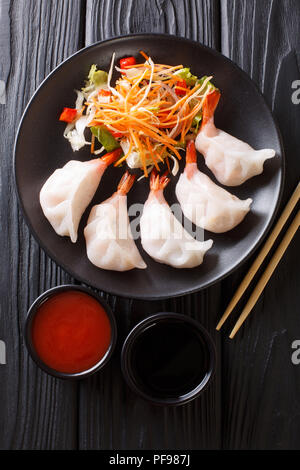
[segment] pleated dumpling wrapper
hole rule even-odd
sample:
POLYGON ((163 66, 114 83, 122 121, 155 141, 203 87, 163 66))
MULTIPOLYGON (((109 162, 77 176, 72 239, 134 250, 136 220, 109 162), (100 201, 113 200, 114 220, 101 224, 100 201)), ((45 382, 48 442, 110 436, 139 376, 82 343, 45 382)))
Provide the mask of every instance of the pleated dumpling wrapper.
POLYGON ((265 160, 275 157, 275 151, 271 149, 254 150, 251 146, 246 143, 215 127, 214 120, 214 112, 220 99, 220 93, 217 89, 206 96, 203 106, 203 117, 201 127, 195 142, 197 150, 204 156, 206 164, 221 184, 228 186, 236 186, 240 185, 250 178, 263 172, 263 167, 265 160))
POLYGON ((58 235, 65 236, 69 236, 74 244, 77 240, 77 233, 80 220, 85 210, 91 201, 96 191, 107 166, 114 162, 121 155, 121 149, 118 149, 113 152, 107 154, 102 157, 84 162, 75 160, 71 160, 61 168, 54 171, 44 184, 40 192, 40 203, 44 214, 58 235))
POLYGON ((160 177, 153 169, 150 179, 150 193, 144 207, 140 222, 141 236, 142 245, 145 251, 157 262, 166 264, 176 268, 194 268, 202 263, 204 255, 211 247, 213 242, 210 240, 203 242, 195 240, 184 228, 174 215, 164 197, 163 191, 170 179, 165 176, 160 177))
POLYGON ((118 186, 117 190, 111 197, 100 204, 94 206, 91 211, 84 232, 86 243, 87 255, 92 264, 102 269, 118 271, 126 271, 135 268, 145 269, 147 267, 140 254, 132 236, 127 209, 127 195, 136 177, 126 172, 123 176, 118 186))
POLYGON ((227 232, 235 227, 244 219, 245 215, 249 212, 252 199, 241 200, 216 184, 206 175, 198 170, 197 166, 195 145, 193 141, 190 141, 187 146, 185 171, 181 174, 176 187, 176 195, 185 216, 195 224, 200 227, 215 233, 227 232))

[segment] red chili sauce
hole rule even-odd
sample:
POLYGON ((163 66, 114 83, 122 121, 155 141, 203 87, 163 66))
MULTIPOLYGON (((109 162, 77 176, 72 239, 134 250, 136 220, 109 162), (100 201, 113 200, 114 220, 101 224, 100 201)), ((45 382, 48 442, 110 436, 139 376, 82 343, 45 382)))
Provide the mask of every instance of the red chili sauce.
POLYGON ((76 291, 66 291, 52 296, 40 306, 34 318, 32 326, 32 342, 38 356, 46 365, 55 370, 66 373, 75 373, 87 370, 98 363, 108 350, 111 340, 111 325, 106 311, 96 299, 82 292, 76 291))

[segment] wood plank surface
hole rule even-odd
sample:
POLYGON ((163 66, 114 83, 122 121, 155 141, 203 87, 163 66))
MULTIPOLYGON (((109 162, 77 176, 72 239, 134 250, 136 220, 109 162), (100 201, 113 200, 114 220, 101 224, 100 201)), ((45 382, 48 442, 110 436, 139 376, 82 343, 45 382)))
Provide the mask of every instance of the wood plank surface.
POLYGON ((40 449, 75 448, 77 444, 76 424, 77 418, 77 385, 55 380, 40 371, 29 358, 24 344, 23 327, 28 307, 38 295, 47 289, 58 284, 72 282, 71 278, 46 257, 32 237, 19 210, 14 187, 13 170, 13 145, 18 123, 26 104, 37 87, 48 73, 62 60, 81 47, 80 0, 69 0, 61 2, 42 0, 15 0, 1 3, 0 15, 1 65, 0 79, 5 82, 5 103, 0 104, 1 135, 0 144, 1 165, 0 208, 1 279, 0 286, 1 309, 0 338, 5 341, 7 350, 7 364, 0 367, 0 449, 40 449))
MULTIPOLYGON (((196 318, 209 329, 218 345, 219 339, 214 330, 215 324, 217 301, 220 294, 220 285, 201 293, 167 301, 153 302, 130 301, 112 298, 120 332, 117 351, 112 362, 103 372, 80 385, 79 447, 83 449, 186 449, 219 448, 221 444, 220 378, 218 373, 213 383, 204 395, 195 401, 182 407, 168 409, 151 405, 137 397, 129 391, 121 376, 119 355, 122 342, 131 327, 148 314, 163 311, 173 311, 188 314, 196 318)), ((86 20, 86 45, 116 35, 140 32, 158 32, 174 34, 203 42, 213 47, 219 47, 219 15, 218 2, 202 0, 184 1, 164 1, 130 0, 125 2, 118 0, 88 0, 86 20)), ((218 346, 218 357, 221 350, 218 346)))

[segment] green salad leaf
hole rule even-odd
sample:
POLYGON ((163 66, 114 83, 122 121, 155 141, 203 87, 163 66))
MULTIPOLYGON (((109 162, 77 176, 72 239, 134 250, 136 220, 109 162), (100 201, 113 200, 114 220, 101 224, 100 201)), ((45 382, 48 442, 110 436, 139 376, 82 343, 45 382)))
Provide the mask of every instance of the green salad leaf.
MULTIPOLYGON (((174 73, 174 74, 179 76, 180 78, 185 80, 188 86, 194 86, 200 84, 201 86, 208 77, 206 75, 200 78, 199 78, 191 73, 190 68, 186 67, 181 69, 174 73)), ((211 86, 213 90, 217 89, 213 84, 211 81, 207 81, 207 86, 211 86)))
POLYGON ((86 87, 82 88, 82 91, 87 91, 87 89, 93 85, 97 87, 103 85, 107 83, 108 76, 107 72, 106 72, 102 70, 97 70, 97 67, 94 63, 90 68, 87 81, 86 81, 85 86, 86 87))
MULTIPOLYGON (((208 77, 208 76, 204 75, 206 76, 204 76, 199 79, 197 79, 196 84, 201 84, 201 86, 204 82, 208 77)), ((208 81, 206 87, 211 86, 213 90, 217 90, 217 89, 214 84, 210 81, 208 81)))

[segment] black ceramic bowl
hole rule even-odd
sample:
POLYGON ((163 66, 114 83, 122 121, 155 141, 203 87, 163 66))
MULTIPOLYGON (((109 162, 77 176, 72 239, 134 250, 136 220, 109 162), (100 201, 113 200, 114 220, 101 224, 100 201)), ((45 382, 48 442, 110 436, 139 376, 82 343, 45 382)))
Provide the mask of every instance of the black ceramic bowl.
MULTIPOLYGON (((195 320, 185 315, 171 312, 161 312, 146 318, 136 325, 129 333, 123 345, 121 356, 121 364, 124 377, 130 388, 141 397, 155 404, 162 405, 182 405, 196 398, 203 392, 208 385, 214 373, 216 360, 215 347, 213 342, 207 331, 195 320), (181 329, 186 327, 200 340, 203 347, 204 362, 205 366, 199 374, 199 381, 196 381, 190 389, 178 394, 160 394, 145 385, 145 381, 141 379, 136 362, 136 345, 140 340, 141 343, 145 341, 145 332, 150 337, 153 333, 150 328, 163 325, 166 331, 177 322, 181 329)), ((179 358, 175 357, 174 361, 172 365, 174 371, 177 366, 182 369, 182 361, 179 365, 179 358)), ((200 357, 192 357, 195 365, 200 368, 200 357)), ((167 337, 163 348, 168 348, 168 335, 167 337)), ((152 349, 149 356, 155 352, 152 349)), ((187 369, 190 367, 186 364, 187 369)), ((166 367, 163 364, 162 368, 166 367)))
POLYGON ((100 297, 90 289, 81 286, 69 285, 62 285, 50 289, 46 291, 36 299, 29 309, 25 325, 25 339, 27 348, 32 358, 40 368, 49 374, 58 378, 65 379, 83 379, 93 374, 101 369, 109 360, 113 352, 116 343, 117 333, 117 328, 114 315, 108 304, 100 297), (107 351, 100 361, 90 368, 81 372, 71 373, 66 373, 54 370, 42 361, 36 352, 32 340, 31 332, 32 330, 32 324, 35 316, 40 306, 51 297, 56 294, 70 290, 73 291, 79 291, 89 295, 97 300, 105 310, 110 321, 111 329, 111 340, 110 345, 107 351))

